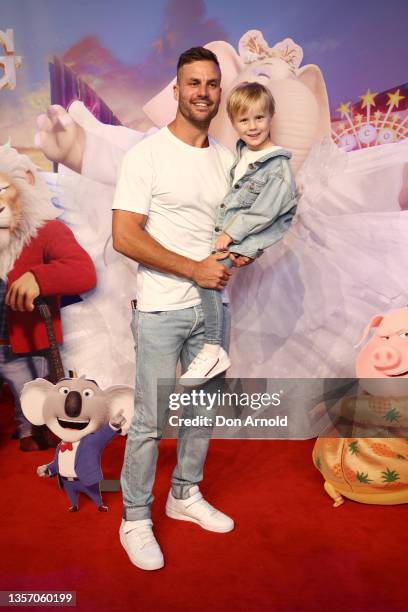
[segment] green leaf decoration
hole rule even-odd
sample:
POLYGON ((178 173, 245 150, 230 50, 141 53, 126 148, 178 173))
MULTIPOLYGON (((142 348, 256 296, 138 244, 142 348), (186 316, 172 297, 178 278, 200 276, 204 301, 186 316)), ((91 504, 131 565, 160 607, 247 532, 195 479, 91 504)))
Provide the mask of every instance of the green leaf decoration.
POLYGON ((317 455, 316 459, 315 464, 318 470, 321 470, 321 461, 319 457, 317 455))
POLYGON ((384 483, 390 483, 395 482, 400 479, 400 477, 398 473, 394 470, 391 470, 388 468, 385 469, 387 470, 382 472, 382 478, 384 483))
POLYGON ((368 473, 358 472, 357 471, 356 476, 359 482, 366 484, 368 484, 373 481, 372 480, 368 478, 368 473))
POLYGON ((358 445, 358 441, 354 441, 350 443, 349 444, 349 449, 351 453, 357 455, 359 452, 358 445))

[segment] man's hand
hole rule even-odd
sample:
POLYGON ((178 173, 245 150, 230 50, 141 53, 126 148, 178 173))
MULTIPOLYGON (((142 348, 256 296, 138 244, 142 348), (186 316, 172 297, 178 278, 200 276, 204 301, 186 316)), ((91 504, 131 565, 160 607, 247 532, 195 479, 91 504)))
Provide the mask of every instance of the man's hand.
POLYGON ((217 262, 221 259, 225 259, 226 255, 224 252, 211 255, 199 262, 195 262, 193 267, 192 280, 203 288, 222 289, 226 286, 232 273, 230 269, 217 262))
POLYGON ((254 259, 241 255, 234 253, 229 253, 229 258, 233 261, 234 267, 242 267, 247 265, 253 263, 254 259))
POLYGON ((40 294, 40 288, 33 273, 31 272, 26 272, 15 281, 12 284, 6 295, 6 303, 13 311, 28 311, 30 312, 34 310, 34 301, 40 294))
POLYGON ((49 477, 50 475, 48 471, 48 465, 45 464, 45 465, 38 466, 37 471, 37 475, 40 477, 49 477))
POLYGON ((215 249, 220 250, 227 249, 230 244, 232 243, 232 239, 229 235, 224 232, 217 238, 215 245, 215 249))
POLYGON ((47 109, 47 113, 40 115, 37 119, 37 125, 39 129, 35 138, 35 145, 40 148, 46 157, 54 162, 59 162, 78 172, 81 172, 83 152, 85 144, 85 133, 82 127, 77 124, 61 105, 52 105, 47 109))

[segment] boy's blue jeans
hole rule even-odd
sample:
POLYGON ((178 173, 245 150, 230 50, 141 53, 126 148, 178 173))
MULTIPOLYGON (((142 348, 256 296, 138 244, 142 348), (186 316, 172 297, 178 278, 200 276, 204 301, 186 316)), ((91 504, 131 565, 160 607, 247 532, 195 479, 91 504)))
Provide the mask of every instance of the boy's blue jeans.
MULTIPOLYGON (((155 474, 158 451, 158 447, 168 415, 168 391, 173 392, 176 375, 176 367, 180 358, 183 373, 202 347, 204 334, 204 319, 201 304, 193 307, 170 311, 149 312, 133 311, 132 330, 134 338, 137 364, 135 400, 135 413, 128 433, 121 481, 124 503, 124 519, 129 520, 137 520, 149 518, 153 499, 152 490, 155 474), (164 394, 157 382, 165 378, 166 386, 164 394)), ((172 475, 172 492, 176 498, 187 498, 189 489, 203 479, 203 469, 211 433, 211 427, 180 427, 177 445, 177 464, 172 475)), ((183 417, 193 417, 201 414, 212 416, 205 406, 190 406, 184 408, 183 417)), ((223 306, 224 316, 224 328, 223 345, 228 349, 229 337, 229 320, 228 305, 223 306)))
MULTIPOLYGON (((204 343, 222 345, 223 329, 223 307, 222 294, 220 290, 203 288, 199 286, 198 287, 201 299, 201 303, 204 315, 205 332, 204 337, 204 343)), ((233 262, 227 257, 218 261, 229 269, 233 266, 233 262)))

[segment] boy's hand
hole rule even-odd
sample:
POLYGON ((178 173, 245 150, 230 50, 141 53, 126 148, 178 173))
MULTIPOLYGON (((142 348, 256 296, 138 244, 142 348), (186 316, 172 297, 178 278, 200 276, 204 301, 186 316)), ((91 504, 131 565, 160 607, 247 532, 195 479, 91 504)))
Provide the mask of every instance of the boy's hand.
POLYGON ((229 235, 224 232, 217 238, 215 245, 215 249, 220 250, 227 249, 230 244, 232 243, 232 239, 229 235))
POLYGON ((234 267, 242 267, 252 263, 255 260, 248 257, 234 253, 229 253, 229 257, 232 261, 234 265, 234 267))

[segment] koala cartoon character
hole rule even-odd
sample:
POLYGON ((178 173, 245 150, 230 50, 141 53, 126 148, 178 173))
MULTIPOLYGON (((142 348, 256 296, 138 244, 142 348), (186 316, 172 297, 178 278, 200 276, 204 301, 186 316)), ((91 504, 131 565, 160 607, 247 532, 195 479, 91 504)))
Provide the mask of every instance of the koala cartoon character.
POLYGON ((100 490, 100 482, 103 478, 100 465, 101 453, 109 441, 120 432, 123 436, 127 433, 133 413, 134 397, 133 388, 126 386, 112 386, 104 391, 93 381, 80 376, 80 378, 62 379, 55 385, 41 378, 25 384, 21 397, 22 410, 27 419, 34 425, 45 425, 62 440, 56 449, 53 461, 47 465, 42 465, 37 468, 37 474, 41 477, 52 477, 57 476, 61 487, 66 493, 71 503, 70 512, 76 512, 78 508, 78 496, 80 492, 85 493, 96 505, 99 511, 104 512, 108 509, 103 503, 100 490))

